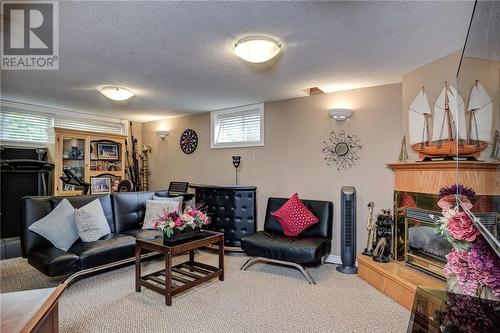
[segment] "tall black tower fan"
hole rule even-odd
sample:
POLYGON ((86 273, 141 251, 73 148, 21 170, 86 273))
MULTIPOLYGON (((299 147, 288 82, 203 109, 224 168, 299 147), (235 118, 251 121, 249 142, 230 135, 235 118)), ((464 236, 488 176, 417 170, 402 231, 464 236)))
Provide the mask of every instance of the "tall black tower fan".
POLYGON ((355 264, 356 258, 356 191, 354 187, 348 186, 341 187, 341 258, 342 264, 337 267, 337 271, 347 274, 357 274, 357 268, 355 264))

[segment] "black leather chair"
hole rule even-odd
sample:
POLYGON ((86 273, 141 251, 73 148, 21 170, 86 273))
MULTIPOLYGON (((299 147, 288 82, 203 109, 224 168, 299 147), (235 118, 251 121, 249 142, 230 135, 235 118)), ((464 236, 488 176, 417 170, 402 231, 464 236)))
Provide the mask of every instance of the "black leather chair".
POLYGON ((320 221, 303 232, 297 237, 288 237, 283 234, 283 230, 277 219, 272 216, 271 213, 278 210, 288 199, 284 198, 269 198, 266 211, 264 230, 245 237, 241 241, 241 247, 251 258, 240 269, 245 270, 255 263, 260 261, 286 265, 299 269, 304 275, 310 284, 315 284, 314 280, 304 266, 322 264, 331 251, 333 216, 333 203, 328 201, 306 200, 301 200, 304 204, 320 221))

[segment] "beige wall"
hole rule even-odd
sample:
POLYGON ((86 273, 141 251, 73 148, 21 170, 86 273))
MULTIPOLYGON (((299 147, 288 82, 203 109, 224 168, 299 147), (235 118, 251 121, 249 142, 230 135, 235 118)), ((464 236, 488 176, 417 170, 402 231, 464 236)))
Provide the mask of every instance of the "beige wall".
POLYGON ((401 135, 401 84, 388 85, 279 101, 265 104, 265 146, 252 148, 220 149, 210 149, 210 117, 208 113, 143 124, 143 140, 145 144, 151 144, 153 149, 151 160, 151 189, 165 189, 172 180, 184 180, 194 183, 217 184, 234 184, 234 168, 231 161, 231 155, 241 155, 240 184, 255 185, 258 189, 258 228, 262 229, 267 197, 272 196, 288 197, 296 191, 301 198, 333 201, 335 206, 333 254, 339 254, 340 242, 340 227, 339 192, 343 185, 356 186, 358 205, 358 251, 363 250, 365 239, 366 206, 369 201, 375 201, 377 211, 382 208, 392 208, 393 173, 384 164, 398 160, 401 135), (332 166, 326 166, 322 152, 323 140, 327 140, 331 131, 340 129, 359 136, 362 149, 357 165, 351 169, 340 172, 332 166), (191 155, 186 155, 179 149, 179 137, 183 130, 191 127, 197 132, 199 139, 198 149, 191 155), (354 111, 353 117, 344 122, 337 122, 329 117, 327 110, 333 107, 351 107, 354 111), (153 133, 161 126, 171 131, 166 140, 162 141, 153 133))

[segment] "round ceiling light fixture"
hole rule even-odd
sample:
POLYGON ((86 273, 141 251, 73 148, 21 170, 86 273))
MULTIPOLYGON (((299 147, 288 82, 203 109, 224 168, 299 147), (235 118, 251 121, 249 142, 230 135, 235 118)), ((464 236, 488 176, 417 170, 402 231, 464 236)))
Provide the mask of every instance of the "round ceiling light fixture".
POLYGON ((234 51, 236 55, 246 61, 254 63, 262 63, 268 61, 274 57, 279 53, 281 48, 281 44, 277 41, 269 37, 263 36, 249 36, 241 39, 235 43, 234 47, 234 51))
POLYGON ((117 86, 104 86, 100 91, 100 93, 111 100, 120 101, 126 100, 134 96, 134 93, 130 90, 126 88, 117 86))

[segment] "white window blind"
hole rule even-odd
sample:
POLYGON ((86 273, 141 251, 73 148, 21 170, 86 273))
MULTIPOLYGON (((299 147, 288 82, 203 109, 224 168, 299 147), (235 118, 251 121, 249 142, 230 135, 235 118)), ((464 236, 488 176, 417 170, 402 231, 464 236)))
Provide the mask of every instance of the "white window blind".
POLYGON ((23 111, 13 111, 1 110, 0 115, 0 141, 33 143, 38 144, 44 144, 49 142, 53 142, 53 119, 52 115, 40 113, 27 113, 23 111))
POLYGON ((18 104, 11 102, 7 103, 2 100, 2 104, 0 110, 0 142, 5 143, 36 144, 40 145, 54 142, 54 127, 103 133, 109 133, 126 134, 125 122, 119 119, 99 117, 99 116, 80 114, 76 116, 68 111, 46 108, 42 111, 37 110, 42 107, 30 106, 28 107, 24 104, 18 104))
POLYGON ((259 104, 218 111, 211 112, 211 147, 215 148, 255 146, 264 145, 263 131, 264 113, 263 104, 259 104))
POLYGON ((54 120, 54 127, 63 128, 96 132, 122 134, 123 132, 123 124, 121 123, 110 122, 90 120, 87 119, 67 118, 56 117, 54 120))

